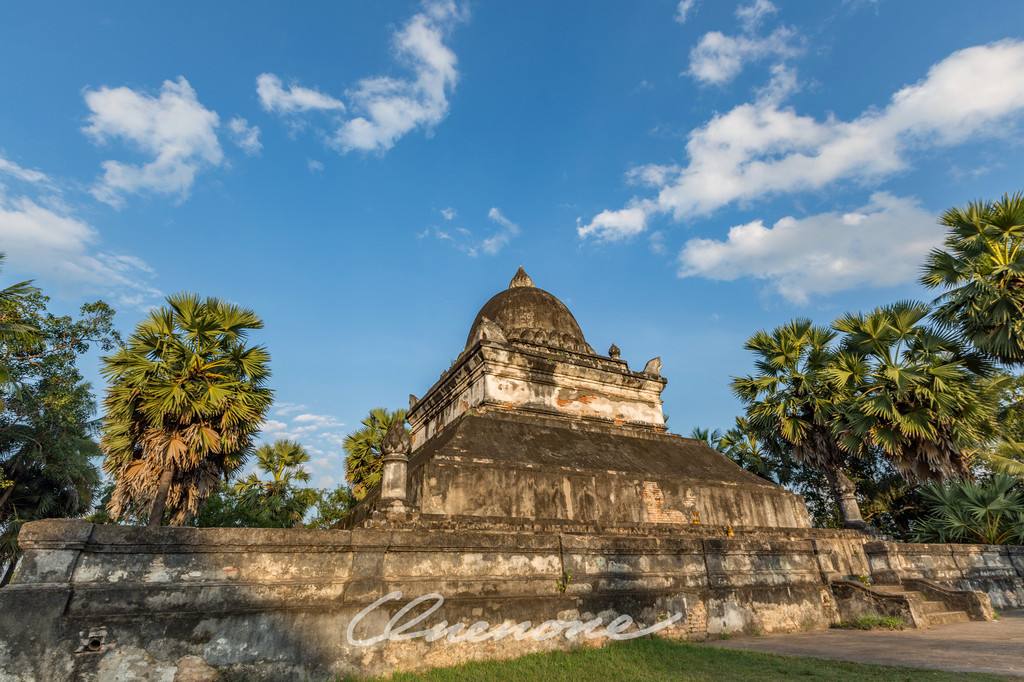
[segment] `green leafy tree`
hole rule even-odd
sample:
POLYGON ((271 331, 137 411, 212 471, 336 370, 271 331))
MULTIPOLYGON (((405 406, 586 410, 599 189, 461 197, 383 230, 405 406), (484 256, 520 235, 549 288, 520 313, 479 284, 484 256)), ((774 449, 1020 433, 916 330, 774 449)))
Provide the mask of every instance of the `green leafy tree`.
POLYGON ((972 445, 990 439, 997 430, 995 404, 982 377, 991 369, 956 337, 926 324, 929 306, 915 302, 900 302, 863 314, 848 314, 833 324, 844 335, 839 352, 826 372, 840 391, 833 425, 843 448, 852 453, 868 457, 874 450, 884 455, 909 482, 929 482, 970 475, 972 445))
POLYGON ((940 223, 949 228, 943 249, 934 249, 926 260, 921 281, 925 286, 945 290, 937 299, 936 320, 960 331, 978 350, 1004 363, 1024 364, 1024 194, 1005 195, 997 201, 975 201, 962 208, 951 208, 942 215, 940 223))
POLYGON ((357 501, 349 486, 343 484, 329 490, 319 490, 316 505, 316 514, 307 525, 312 528, 325 529, 335 528, 343 522, 357 501))
POLYGON ((855 486, 847 472, 850 456, 839 445, 832 431, 839 393, 827 372, 832 362, 835 333, 829 329, 813 325, 810 320, 796 319, 771 331, 758 331, 745 343, 745 348, 755 354, 755 374, 733 378, 732 390, 744 404, 749 428, 767 438, 779 438, 787 443, 795 460, 820 472, 828 481, 845 525, 856 527, 864 525, 855 495, 855 486))
POLYGON ((161 525, 166 518, 171 524, 182 525, 195 515, 206 498, 243 465, 253 449, 253 439, 271 403, 273 394, 266 384, 269 377, 269 354, 263 346, 246 344, 249 333, 264 326, 255 312, 214 298, 201 299, 191 293, 169 296, 166 306, 156 310, 140 323, 125 346, 103 360, 102 374, 109 380, 101 445, 105 455, 104 468, 116 480, 108 511, 113 519, 126 515, 148 518, 149 525, 161 525))
POLYGON ((83 380, 76 361, 93 346, 109 351, 119 340, 113 328, 113 310, 100 301, 82 306, 80 318, 51 315, 47 310, 48 298, 37 289, 23 283, 0 291, 0 366, 4 369, 0 386, 0 584, 6 582, 17 555, 17 533, 22 522, 49 517, 77 516, 89 510, 100 477, 91 459, 100 453, 94 439, 97 429, 93 415, 95 408, 90 386, 83 380))
POLYGON ((345 438, 343 445, 346 455, 346 478, 356 499, 361 501, 371 489, 380 484, 383 464, 381 448, 385 435, 393 423, 404 423, 407 411, 400 409, 391 411, 384 408, 372 408, 368 416, 361 423, 362 427, 345 438))
POLYGON ((944 485, 932 484, 922 489, 925 516, 913 525, 915 539, 920 542, 998 544, 1024 544, 1024 492, 1018 479, 1005 475, 997 475, 990 480, 982 482, 954 481, 944 485))

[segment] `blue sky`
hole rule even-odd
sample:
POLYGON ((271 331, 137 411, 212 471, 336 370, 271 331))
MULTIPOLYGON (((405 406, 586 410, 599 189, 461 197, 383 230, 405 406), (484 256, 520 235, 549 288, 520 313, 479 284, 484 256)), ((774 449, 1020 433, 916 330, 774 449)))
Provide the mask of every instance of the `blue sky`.
MULTIPOLYGON (((457 355, 477 309, 523 264, 537 283, 568 303, 595 349, 616 343, 634 368, 659 354, 670 382, 663 397, 673 430, 729 425, 738 410, 727 381, 751 366, 741 344, 752 331, 803 315, 827 323, 842 313, 905 297, 928 298, 914 281, 922 255, 942 238, 934 217, 948 206, 1024 188, 1018 139, 1024 111, 1024 5, 1018 2, 898 2, 668 1, 652 2, 303 3, 224 2, 184 8, 171 3, 7 3, 0 13, 0 249, 8 253, 4 280, 32 276, 63 312, 101 296, 116 306, 125 332, 166 294, 187 289, 252 306, 264 319, 278 401, 264 435, 296 435, 313 450, 315 481, 323 486, 342 479, 341 437, 374 405, 403 406, 409 393, 421 394, 457 355)), ((94 356, 85 363, 88 376, 101 388, 94 356)))

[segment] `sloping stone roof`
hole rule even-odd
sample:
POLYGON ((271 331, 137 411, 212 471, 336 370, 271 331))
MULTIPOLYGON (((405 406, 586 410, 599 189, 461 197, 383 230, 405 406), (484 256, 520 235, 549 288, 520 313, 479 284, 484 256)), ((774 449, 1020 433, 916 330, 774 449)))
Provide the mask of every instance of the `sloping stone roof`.
POLYGON ((514 466, 527 466, 541 468, 570 468, 589 471, 633 473, 649 479, 690 479, 712 484, 716 482, 739 485, 778 488, 772 484, 741 468, 700 441, 670 434, 656 433, 592 424, 585 425, 562 419, 484 409, 467 412, 413 453, 412 467, 433 458, 457 458, 468 461, 485 459, 514 466))

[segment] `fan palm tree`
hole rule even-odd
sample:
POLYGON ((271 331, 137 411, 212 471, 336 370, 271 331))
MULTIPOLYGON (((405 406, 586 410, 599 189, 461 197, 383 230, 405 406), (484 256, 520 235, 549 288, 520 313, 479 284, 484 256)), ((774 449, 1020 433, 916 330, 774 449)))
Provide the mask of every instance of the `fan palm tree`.
POLYGON ((311 476, 302 466, 310 461, 310 457, 303 446, 297 442, 283 439, 259 447, 255 453, 258 469, 264 473, 270 475, 270 481, 261 480, 255 473, 236 484, 236 489, 242 492, 252 489, 258 489, 270 492, 288 489, 293 481, 308 482, 311 476))
POLYGON ((318 491, 307 487, 297 488, 295 482, 308 482, 311 474, 302 466, 310 461, 310 457, 302 445, 294 441, 279 440, 270 445, 262 445, 256 450, 257 468, 270 478, 264 481, 255 473, 250 474, 247 478, 235 484, 234 491, 241 501, 265 527, 288 527, 299 525, 312 505, 317 501, 318 491))
POLYGON ((943 248, 933 250, 926 260, 921 281, 926 287, 946 289, 937 299, 936 321, 957 328, 979 350, 1004 363, 1024 364, 1024 194, 1018 192, 993 202, 978 201, 961 208, 951 208, 942 215, 940 223, 950 228, 943 248))
POLYGON ((818 470, 828 479, 845 526, 853 527, 864 526, 855 495, 855 486, 845 471, 848 454, 840 447, 833 434, 831 424, 835 414, 838 392, 826 373, 831 364, 833 355, 832 342, 836 335, 832 330, 814 325, 810 320, 796 319, 769 332, 760 330, 745 343, 745 348, 756 355, 756 374, 733 378, 732 390, 744 404, 749 425, 755 431, 780 437, 791 445, 793 458, 818 470))
POLYGON ((989 440, 996 431, 994 400, 987 398, 982 379, 992 368, 954 336, 940 331, 924 322, 931 308, 920 302, 901 302, 876 309, 868 314, 849 314, 834 322, 834 328, 845 335, 831 367, 826 372, 842 395, 833 425, 844 449, 854 454, 865 454, 874 447, 881 451, 909 482, 925 482, 970 476, 970 449, 973 444, 989 440))
POLYGON ((720 450, 720 441, 723 435, 720 430, 701 427, 693 427, 688 438, 701 441, 705 443, 714 450, 720 450))
POLYGON ((361 422, 362 428, 346 436, 343 445, 346 455, 346 479, 352 488, 352 492, 356 500, 364 499, 369 490, 380 483, 383 469, 381 445, 387 432, 393 423, 404 423, 406 411, 401 409, 390 411, 385 408, 373 408, 365 419, 361 422))
POLYGON ((764 478, 779 483, 778 472, 773 472, 768 460, 769 456, 765 449, 762 437, 751 427, 748 419, 744 417, 736 417, 735 426, 729 429, 718 438, 717 448, 727 456, 743 468, 764 478))
POLYGON ((116 480, 108 511, 115 520, 125 514, 148 516, 150 526, 160 525, 167 516, 171 524, 180 525, 188 521, 221 480, 239 469, 253 449, 252 441, 272 401, 272 391, 265 386, 269 376, 269 355, 263 346, 246 346, 249 331, 262 328, 262 321, 253 311, 213 298, 202 299, 192 294, 179 294, 167 298, 167 305, 150 313, 120 350, 103 359, 102 373, 110 383, 104 403, 105 410, 101 446, 105 455, 104 468, 116 480))
POLYGON ((1004 544, 1024 544, 1024 494, 1017 479, 1004 475, 997 475, 990 481, 983 483, 967 481, 956 481, 944 486, 935 484, 924 487, 922 491, 928 516, 912 525, 915 538, 917 542, 1004 544))

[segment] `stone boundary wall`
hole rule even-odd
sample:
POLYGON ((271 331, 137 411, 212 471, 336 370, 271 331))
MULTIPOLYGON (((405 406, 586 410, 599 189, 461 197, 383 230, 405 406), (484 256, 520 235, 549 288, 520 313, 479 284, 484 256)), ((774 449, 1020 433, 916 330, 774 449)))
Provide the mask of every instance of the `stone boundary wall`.
POLYGON ((626 613, 647 626, 677 612, 686 616, 665 635, 697 639, 737 632, 762 633, 825 629, 838 618, 829 581, 866 575, 883 555, 891 559, 902 545, 867 543, 886 551, 863 552, 867 536, 854 532, 809 529, 742 531, 729 538, 722 529, 638 527, 629 533, 572 532, 572 526, 484 529, 434 523, 415 527, 342 530, 145 528, 97 525, 69 519, 26 523, 19 538, 25 553, 11 585, 0 590, 0 680, 169 680, 218 671, 247 680, 314 680, 449 665, 472 659, 513 657, 536 650, 586 645, 557 637, 542 642, 507 640, 474 644, 428 643, 421 639, 359 647, 349 643, 345 630, 359 611, 396 589, 406 596, 373 612, 355 634, 365 636, 381 633, 387 620, 412 597, 438 592, 446 603, 417 629, 439 623, 510 622, 604 618, 626 613))
POLYGON ((1024 608, 1024 546, 895 543, 891 542, 868 542, 864 548, 872 575, 877 582, 895 584, 907 579, 925 579, 958 589, 987 592, 994 608, 1024 608))
MULTIPOLYGON (((344 631, 357 612, 395 589, 410 597, 436 592, 446 596, 445 606, 425 623, 526 620, 610 618, 625 613, 648 625, 678 611, 686 615, 667 635, 698 639, 733 632, 773 632, 826 628, 836 618, 827 576, 837 565, 835 548, 863 543, 863 536, 839 531, 808 539, 782 533, 723 536, 720 530, 696 529, 691 533, 619 535, 463 530, 358 529, 354 530, 141 528, 95 525, 70 519, 26 523, 19 538, 25 553, 12 584, 0 591, 0 680, 57 680, 170 679, 184 666, 209 666, 250 679, 325 679, 349 673, 370 674, 451 664, 470 659, 515 656, 534 650, 570 646, 564 637, 538 643, 511 639, 487 644, 426 643, 420 640, 362 648, 349 645, 344 631)), ((374 613, 369 629, 380 632, 388 617, 407 601, 403 598, 374 613)))

